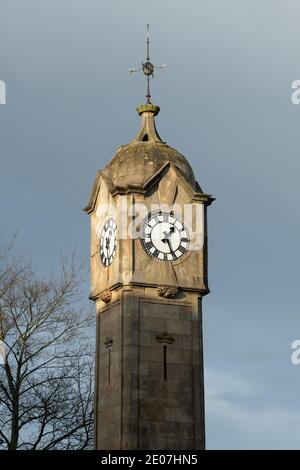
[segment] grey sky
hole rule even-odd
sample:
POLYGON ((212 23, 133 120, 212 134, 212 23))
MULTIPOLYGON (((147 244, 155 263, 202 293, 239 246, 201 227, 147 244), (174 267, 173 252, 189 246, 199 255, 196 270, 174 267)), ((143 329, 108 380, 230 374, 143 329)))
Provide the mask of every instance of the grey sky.
POLYGON ((6 240, 16 228, 20 228, 18 249, 33 253, 38 267, 43 273, 59 259, 60 251, 69 252, 76 248, 78 253, 87 256, 89 247, 89 219, 81 210, 87 201, 97 168, 102 168, 115 152, 116 147, 131 141, 140 126, 135 107, 144 102, 144 81, 141 76, 129 77, 128 68, 139 64, 145 57, 145 23, 151 23, 152 61, 157 64, 167 63, 168 69, 158 71, 152 85, 154 103, 162 108, 157 122, 160 135, 188 158, 203 189, 218 198, 209 211, 209 273, 211 293, 204 301, 207 448, 300 448, 299 423, 300 366, 293 366, 290 360, 292 340, 300 337, 299 296, 299 237, 300 107, 291 103, 291 81, 300 79, 299 42, 300 3, 296 0, 163 0, 0 0, 0 80, 5 80, 7 87, 7 105, 0 105, 0 178, 1 236, 6 240))

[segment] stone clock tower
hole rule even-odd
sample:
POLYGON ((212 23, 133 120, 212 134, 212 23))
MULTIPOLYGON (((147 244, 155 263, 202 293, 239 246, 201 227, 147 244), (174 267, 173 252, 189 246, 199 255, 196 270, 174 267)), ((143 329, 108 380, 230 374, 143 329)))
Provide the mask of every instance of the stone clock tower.
MULTIPOLYGON (((96 302, 96 319, 95 445, 96 449, 149 449, 205 449, 203 355, 202 332, 202 297, 209 292, 207 280, 207 234, 206 211, 214 198, 204 193, 195 179, 192 169, 184 156, 161 140, 155 125, 155 117, 161 109, 151 103, 149 80, 155 68, 149 58, 149 36, 147 32, 147 57, 141 68, 147 79, 147 103, 137 109, 142 121, 139 133, 131 143, 120 147, 116 154, 103 170, 98 172, 86 211, 91 217, 91 283, 90 298, 96 302)), ((133 72, 141 69, 129 69, 133 72)))
POLYGON ((138 112, 141 117, 141 130, 132 142, 119 148, 116 154, 103 170, 98 172, 86 211, 91 217, 91 285, 90 298, 95 301, 97 319, 95 409, 95 445, 97 449, 205 449, 202 323, 202 297, 209 292, 207 280, 207 237, 206 210, 214 198, 202 191, 187 160, 177 151, 162 141, 156 129, 155 120, 159 107, 149 103, 139 107, 138 112))

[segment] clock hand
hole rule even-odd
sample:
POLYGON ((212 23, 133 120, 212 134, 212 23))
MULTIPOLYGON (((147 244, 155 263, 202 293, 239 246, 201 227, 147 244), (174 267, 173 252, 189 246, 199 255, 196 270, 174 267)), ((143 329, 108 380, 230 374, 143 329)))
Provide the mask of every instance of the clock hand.
POLYGON ((172 251, 172 247, 170 241, 170 239, 168 238, 161 241, 165 242, 163 243, 167 243, 171 254, 172 251))
POLYGON ((110 230, 108 231, 108 235, 105 239, 106 244, 107 256, 108 258, 110 245, 111 239, 111 238, 113 234, 112 230, 110 230))
POLYGON ((175 230, 173 226, 171 226, 170 229, 169 234, 166 230, 164 233, 165 238, 163 239, 162 240, 163 243, 167 243, 169 247, 171 253, 173 250, 171 242, 171 238, 172 232, 173 234, 175 230))
POLYGON ((170 250, 170 252, 173 252, 174 251, 173 248, 171 241, 171 238, 168 238, 168 243, 170 250))
POLYGON ((169 244, 171 252, 175 252, 174 251, 172 243, 172 235, 175 231, 175 227, 173 226, 170 227, 169 240, 169 244))
POLYGON ((110 242, 110 238, 108 237, 107 236, 105 240, 106 242, 106 246, 105 244, 107 252, 107 256, 108 258, 109 250, 110 242))

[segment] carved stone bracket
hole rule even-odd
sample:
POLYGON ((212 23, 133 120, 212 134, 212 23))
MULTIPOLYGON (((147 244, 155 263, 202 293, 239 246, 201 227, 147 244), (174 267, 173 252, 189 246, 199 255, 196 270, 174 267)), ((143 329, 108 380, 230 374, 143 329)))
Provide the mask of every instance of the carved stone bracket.
POLYGON ((159 296, 167 298, 174 298, 178 295, 179 289, 175 287, 158 287, 157 290, 158 297, 159 296))
POLYGON ((174 338, 170 335, 167 333, 165 332, 161 335, 156 335, 156 340, 160 343, 168 344, 172 344, 174 342, 174 338))
POLYGON ((110 302, 112 297, 112 293, 108 290, 106 290, 101 293, 100 298, 103 302, 108 303, 110 302))
POLYGON ((107 348, 111 348, 113 343, 113 339, 111 337, 107 337, 104 342, 104 344, 106 347, 107 348))

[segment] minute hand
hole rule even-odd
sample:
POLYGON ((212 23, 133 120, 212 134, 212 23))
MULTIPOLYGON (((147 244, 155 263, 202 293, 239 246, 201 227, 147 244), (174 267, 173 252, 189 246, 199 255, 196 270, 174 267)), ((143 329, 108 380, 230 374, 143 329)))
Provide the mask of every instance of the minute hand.
POLYGON ((173 249, 171 241, 171 236, 173 232, 174 234, 174 227, 172 227, 171 226, 169 234, 166 230, 164 233, 165 238, 161 241, 164 243, 167 243, 169 247, 171 253, 172 251, 173 253, 173 249))

